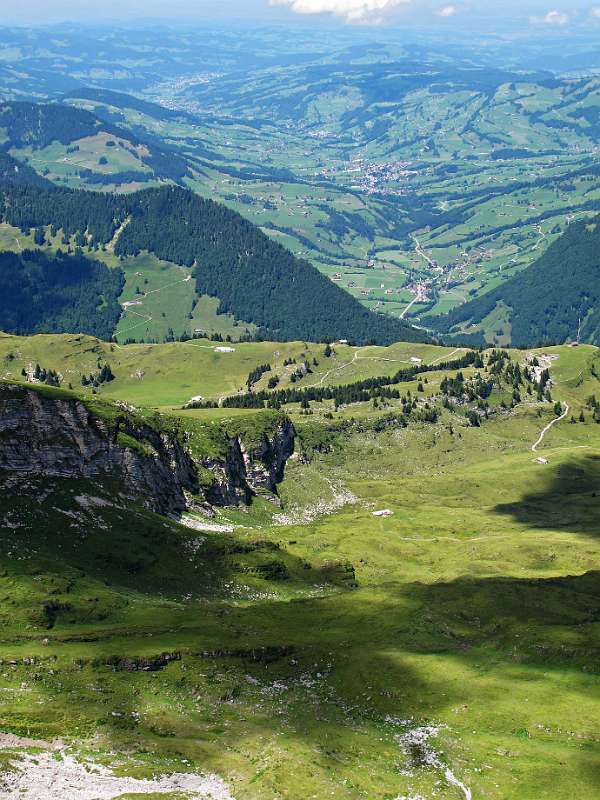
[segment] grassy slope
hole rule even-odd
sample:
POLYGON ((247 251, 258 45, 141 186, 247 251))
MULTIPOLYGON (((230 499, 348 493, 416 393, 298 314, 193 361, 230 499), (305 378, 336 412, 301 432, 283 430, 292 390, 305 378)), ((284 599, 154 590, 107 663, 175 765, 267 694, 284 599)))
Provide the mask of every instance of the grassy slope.
MULTIPOLYGON (((204 295, 198 297, 190 269, 162 260, 147 252, 120 260, 113 252, 111 246, 104 251, 85 250, 85 256, 100 260, 108 266, 122 268, 127 279, 120 299, 121 303, 136 301, 142 304, 125 308, 115 332, 116 339, 123 342, 129 339, 163 341, 171 328, 177 338, 184 333, 193 336, 195 330, 229 336, 235 339, 247 331, 253 332, 257 329, 253 324, 237 321, 231 315, 217 314, 218 300, 204 295)), ((48 226, 46 230, 46 244, 40 248, 34 243, 33 231, 26 235, 16 228, 2 222, 0 226, 0 249, 18 252, 25 249, 42 249, 46 252, 53 253, 59 248, 64 250, 66 246, 62 241, 62 234, 52 237, 48 226)))
MULTIPOLYGON (((4 658, 40 657, 34 669, 18 664, 5 670, 7 693, 0 712, 3 728, 41 737, 70 735, 85 748, 94 735, 94 752, 123 751, 123 769, 138 775, 176 769, 212 769, 230 779, 236 796, 251 800, 276 797, 391 798, 409 796, 460 798, 460 791, 447 785, 440 771, 408 767, 395 736, 416 724, 444 724, 436 744, 458 777, 481 799, 598 797, 598 600, 600 593, 597 493, 600 489, 600 427, 592 423, 554 426, 541 450, 551 463, 537 466, 529 449, 551 413, 526 405, 471 430, 454 415, 433 426, 419 426, 382 433, 353 432, 311 464, 291 463, 281 492, 287 506, 327 491, 322 479, 346 484, 359 498, 359 503, 294 527, 270 527, 264 504, 245 515, 235 536, 204 535, 195 555, 177 556, 191 533, 141 512, 108 507, 83 512, 75 523, 55 509, 74 507, 70 490, 120 500, 110 487, 57 487, 51 503, 42 497, 38 507, 3 497, 4 514, 26 526, 2 539, 4 658), (220 554, 219 547, 260 539, 284 543, 288 553, 279 553, 294 577, 288 582, 266 582, 245 571, 254 559, 266 559, 265 552, 220 554), (182 651, 182 660, 157 673, 116 673, 103 665, 111 655, 148 656, 167 650, 182 651), (355 565, 359 589, 339 592, 338 572, 324 574, 318 568, 348 560, 355 565), (48 631, 40 614, 41 604, 49 598, 72 604, 48 631), (292 647, 295 652, 272 660, 240 651, 265 646, 292 647), (370 512, 387 506, 395 515, 379 521, 370 512), (110 525, 111 547, 107 554, 104 525, 110 525)), ((600 385, 589 371, 595 348, 558 349, 554 394, 578 409, 600 385)), ((299 426, 319 421, 315 418, 294 417, 299 426)))
POLYGON ((419 344, 398 344, 387 347, 354 348, 344 345, 335 345, 335 357, 327 359, 323 356, 324 346, 299 342, 279 343, 268 342, 233 344, 234 353, 219 353, 214 350, 221 345, 204 340, 157 345, 144 344, 123 346, 106 343, 90 337, 66 335, 55 336, 18 337, 9 335, 0 336, 0 359, 4 358, 2 376, 18 378, 22 367, 32 363, 62 372, 64 383, 78 387, 82 374, 96 373, 98 360, 107 361, 115 373, 117 380, 101 389, 103 396, 121 399, 137 404, 168 408, 180 406, 193 396, 201 395, 209 399, 215 399, 243 388, 250 372, 260 364, 270 364, 273 368, 257 386, 262 387, 273 374, 281 376, 281 386, 289 384, 289 376, 306 358, 311 364, 314 372, 297 385, 310 385, 314 383, 339 384, 373 375, 387 375, 406 365, 413 356, 433 360, 450 351, 442 347, 419 344), (296 364, 284 368, 283 361, 296 358, 296 364), (318 366, 311 363, 316 357, 318 366))
POLYGON ((126 282, 121 298, 121 303, 134 302, 141 304, 125 308, 115 334, 117 341, 124 342, 130 339, 163 341, 171 329, 177 338, 184 333, 193 336, 196 330, 208 333, 219 333, 224 337, 229 335, 234 339, 246 330, 254 331, 257 327, 249 323, 238 324, 232 315, 217 315, 218 299, 205 296, 198 298, 190 269, 158 259, 152 254, 144 253, 137 256, 129 257, 118 263, 126 274, 126 282))

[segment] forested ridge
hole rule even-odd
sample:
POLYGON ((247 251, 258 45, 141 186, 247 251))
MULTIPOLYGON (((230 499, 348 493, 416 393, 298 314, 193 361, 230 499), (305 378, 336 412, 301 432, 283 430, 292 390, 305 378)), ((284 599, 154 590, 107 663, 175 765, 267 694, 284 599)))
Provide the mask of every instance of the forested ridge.
POLYGON ((39 333, 56 333, 65 332, 84 333, 109 340, 121 315, 118 299, 124 284, 123 270, 107 268, 103 263, 86 258, 80 254, 69 255, 59 252, 54 259, 41 251, 23 251, 22 253, 0 252, 0 328, 4 331, 23 335, 39 333))
MULTIPOLYGON (((63 99, 67 100, 72 99, 89 100, 118 108, 129 108, 158 120, 173 119, 188 116, 185 112, 173 110, 149 101, 140 99, 132 95, 126 93, 94 87, 79 87, 63 95, 63 99)), ((103 109, 96 112, 101 115, 103 109)))
POLYGON ((387 344, 399 340, 427 340, 426 336, 402 321, 372 313, 307 262, 297 258, 237 213, 213 201, 204 199, 185 189, 171 186, 145 190, 126 196, 67 189, 50 185, 15 184, 0 180, 1 220, 25 231, 47 225, 70 236, 84 232, 89 243, 104 246, 122 229, 115 245, 115 254, 124 256, 148 251, 165 260, 194 268, 198 293, 220 298, 220 311, 257 325, 265 337, 282 340, 304 339, 320 341, 345 338, 357 344, 387 344))
MULTIPOLYGON (((57 103, 40 104, 21 101, 0 103, 0 127, 5 133, 5 140, 1 146, 6 150, 12 147, 42 149, 54 142, 59 142, 66 145, 102 132, 135 146, 141 143, 139 137, 105 119, 101 119, 90 111, 57 103)), ((144 139, 143 143, 147 148, 147 154, 141 156, 140 161, 151 169, 156 177, 178 182, 189 173, 189 168, 185 159, 165 147, 144 139)), ((125 177, 120 179, 121 184, 130 176, 125 172, 125 177)), ((86 177, 84 169, 81 176, 86 177)))
POLYGON ((434 320, 435 329, 445 333, 453 332, 459 325, 480 323, 501 302, 508 306, 511 329, 511 342, 514 346, 523 347, 549 343, 562 343, 578 336, 579 326, 581 340, 600 344, 600 216, 591 221, 582 221, 571 224, 564 234, 552 244, 540 258, 525 270, 483 296, 469 302, 434 320))
POLYGON ((101 130, 118 135, 124 133, 115 127, 102 122, 90 112, 55 103, 39 104, 29 102, 18 101, 0 104, 0 128, 5 129, 8 146, 31 146, 37 148, 43 148, 55 141, 68 144, 75 140, 94 135, 101 130))
POLYGON ((31 186, 51 186, 50 182, 36 172, 28 165, 17 161, 5 152, 0 149, 0 184, 9 184, 20 185, 27 184, 31 186))

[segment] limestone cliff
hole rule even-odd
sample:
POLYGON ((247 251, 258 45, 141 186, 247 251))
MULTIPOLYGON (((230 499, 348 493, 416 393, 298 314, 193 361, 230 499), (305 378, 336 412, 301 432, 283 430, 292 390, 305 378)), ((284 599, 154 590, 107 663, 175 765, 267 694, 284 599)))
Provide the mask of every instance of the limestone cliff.
POLYGON ((214 483, 206 490, 207 500, 216 505, 231 505, 250 502, 252 496, 262 495, 277 503, 276 486, 283 479, 285 464, 294 451, 296 433, 290 420, 284 417, 274 424, 270 430, 261 432, 257 441, 238 432, 228 436, 229 447, 225 459, 206 459, 202 461, 204 467, 210 470, 215 477, 214 483))
POLYGON ((241 433, 225 436, 225 447, 219 456, 192 455, 183 436, 167 427, 162 430, 141 418, 112 406, 109 414, 96 414, 81 400, 59 393, 10 384, 0 384, 0 479, 14 479, 20 476, 42 476, 73 479, 110 477, 118 479, 124 490, 140 499, 152 510, 164 514, 176 514, 185 510, 191 500, 217 505, 232 505, 250 501, 253 495, 261 493, 276 499, 276 485, 282 478, 286 461, 293 452, 295 432, 290 422, 284 418, 268 434, 263 432, 258 441, 247 446, 241 433))

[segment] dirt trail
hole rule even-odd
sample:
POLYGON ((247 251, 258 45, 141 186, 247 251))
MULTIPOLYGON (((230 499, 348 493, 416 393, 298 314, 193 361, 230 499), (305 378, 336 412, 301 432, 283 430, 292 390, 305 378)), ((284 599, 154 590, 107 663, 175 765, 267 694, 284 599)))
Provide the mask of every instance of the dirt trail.
POLYGON ((152 294, 159 293, 166 289, 167 289, 179 284, 191 282, 193 279, 192 275, 189 275, 184 278, 174 281, 161 287, 144 292, 143 297, 146 297, 152 294))
POLYGON ((345 362, 340 365, 333 368, 324 373, 320 380, 318 385, 322 385, 328 376, 334 372, 339 371, 355 362, 357 358, 358 350, 354 355, 353 359, 351 361, 345 362))
POLYGON ((565 403, 566 410, 558 417, 554 419, 542 430, 538 439, 531 447, 532 452, 537 452, 538 447, 541 445, 547 432, 556 424, 565 418, 568 414, 570 409, 569 405, 565 403))
POLYGON ((121 234, 130 222, 131 218, 127 217, 124 221, 116 230, 111 241, 106 246, 108 252, 113 253, 115 249, 116 245, 121 234))
POLYGON ((415 244, 415 252, 427 262, 429 266, 433 269, 436 265, 434 260, 429 257, 424 249, 416 237, 412 235, 411 239, 412 238, 415 244))
POLYGON ((536 242, 532 248, 532 252, 537 250, 542 243, 547 237, 546 233, 542 230, 541 225, 537 225, 537 230, 539 235, 539 239, 536 242))
POLYGON ((465 348, 456 348, 449 354, 443 354, 437 358, 430 362, 430 366, 435 364, 443 360, 449 361, 454 355, 465 348))
POLYGON ((337 366, 332 368, 322 375, 317 385, 322 385, 329 375, 335 372, 337 372, 355 363, 359 360, 375 361, 379 361, 391 363, 398 363, 409 364, 412 362, 402 359, 395 359, 378 356, 361 356, 360 353, 363 348, 359 348, 354 354, 352 359, 337 366))
MULTIPOLYGON (((132 311, 130 307, 124 309, 122 318, 124 319, 128 313, 136 316, 141 317, 142 321, 120 332, 120 336, 141 326, 144 322, 149 323, 153 320, 152 316, 140 314, 139 312, 133 311, 132 311)), ((184 278, 170 283, 156 289, 149 290, 142 295, 143 298, 153 294, 158 294, 164 290, 180 284, 189 282, 193 279, 191 275, 189 275, 184 278)))
POLYGON ((126 309, 128 310, 124 313, 128 313, 140 317, 142 321, 137 323, 122 331, 119 331, 119 335, 123 336, 125 334, 139 327, 144 324, 148 324, 153 321, 151 316, 143 315, 137 312, 126 309))

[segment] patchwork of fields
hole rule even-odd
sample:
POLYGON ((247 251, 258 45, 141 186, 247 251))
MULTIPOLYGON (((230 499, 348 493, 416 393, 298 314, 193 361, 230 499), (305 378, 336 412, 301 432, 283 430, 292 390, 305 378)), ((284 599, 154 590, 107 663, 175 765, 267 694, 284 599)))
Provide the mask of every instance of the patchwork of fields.
MULTIPOLYGON (((128 50, 137 78, 98 73, 90 52, 79 53, 71 66, 79 87, 51 95, 65 104, 96 113, 108 132, 118 125, 120 135, 104 132, 39 147, 24 143, 11 148, 11 153, 51 179, 69 186, 126 192, 175 180, 240 212, 286 247, 308 260, 371 309, 427 324, 427 316, 443 313, 490 290, 529 265, 574 221, 600 210, 598 179, 600 84, 593 70, 564 78, 538 67, 516 67, 513 52, 492 59, 481 42, 465 43, 460 55, 438 42, 426 54, 383 37, 378 48, 367 45, 364 58, 357 58, 342 33, 330 41, 295 39, 266 30, 259 34, 247 32, 249 66, 239 67, 240 51, 218 33, 205 34, 211 42, 212 68, 202 67, 204 55, 178 40, 188 60, 174 67, 163 42, 152 42, 156 60, 151 68, 124 32, 104 37, 104 46, 128 50), (264 66, 265 52, 277 53, 278 65, 264 66), (284 40, 289 51, 289 64, 281 51, 284 40)), ((53 51, 29 52, 23 49, 24 73, 9 81, 15 98, 27 95, 27 65, 47 64, 50 78, 61 62, 53 51)), ((493 316, 482 325, 487 342, 503 345, 511 334, 504 321, 493 316)), ((162 338, 166 326, 159 322, 150 326, 146 338, 162 338)), ((524 64, 537 62, 528 43, 519 55, 524 64)), ((560 53, 545 61, 560 64, 560 53)))
MULTIPOLYGON (((258 129, 244 121, 264 113, 268 102, 259 77, 251 95, 233 81, 186 88, 171 100, 184 109, 195 91, 209 107, 224 104, 236 122, 224 127, 207 123, 155 119, 119 108, 122 113, 184 152, 195 169, 187 184, 202 195, 218 198, 253 221, 299 255, 303 255, 373 310, 419 318, 425 313, 442 313, 488 290, 530 264, 574 220, 600 209, 596 177, 598 148, 596 118, 600 100, 597 79, 557 82, 551 87, 507 75, 491 89, 467 85, 437 94, 435 88, 398 87, 398 98, 382 102, 357 89, 353 106, 331 107, 328 89, 337 79, 328 75, 305 88, 312 99, 309 106, 288 107, 272 113, 258 129), (212 157, 196 155, 193 142, 211 141, 212 157), (326 118, 315 109, 328 109, 326 118), (259 97, 262 107, 251 104, 259 97)), ((278 83, 290 75, 270 76, 268 95, 275 110, 282 92, 278 83)), ((81 105, 100 114, 117 108, 86 101, 81 105)), ((388 85, 392 84, 401 68, 391 65, 384 74, 388 85)), ((485 330, 491 342, 495 330, 485 330)), ((293 79, 301 84, 303 73, 293 79)))

